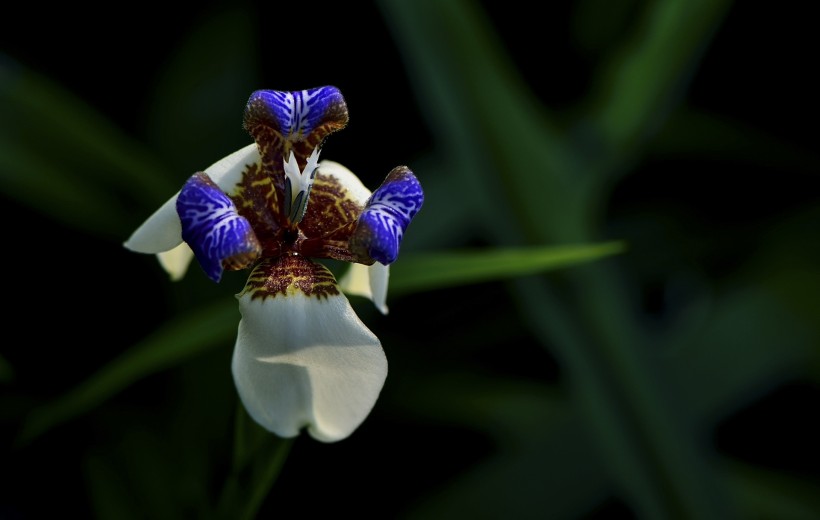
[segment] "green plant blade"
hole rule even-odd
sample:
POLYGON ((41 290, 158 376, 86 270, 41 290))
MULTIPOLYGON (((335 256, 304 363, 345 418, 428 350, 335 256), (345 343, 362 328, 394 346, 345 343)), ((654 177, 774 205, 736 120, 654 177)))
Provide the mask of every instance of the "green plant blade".
POLYGON ((806 479, 802 479, 797 475, 766 470, 742 463, 731 461, 726 463, 726 470, 738 503, 745 507, 747 518, 774 518, 788 520, 807 520, 816 519, 820 513, 820 483, 806 479))
POLYGON ((232 466, 219 499, 216 518, 253 520, 257 514, 274 484, 286 460, 295 439, 284 439, 273 435, 253 421, 247 414, 242 404, 238 402, 234 427, 234 445, 232 466))
POLYGON ((412 384, 405 388, 394 388, 393 395, 403 416, 420 416, 445 425, 458 424, 492 438, 494 450, 469 470, 452 477, 440 493, 432 494, 416 504, 407 518, 437 519, 442 518, 532 518, 579 518, 605 500, 612 491, 613 483, 597 470, 596 450, 590 448, 590 439, 582 418, 573 404, 556 386, 525 380, 488 377, 473 373, 448 372, 442 375, 428 377, 423 388, 412 384), (562 472, 553 471, 555 467, 565 468, 562 472))
POLYGON ((590 118, 609 156, 601 174, 624 172, 620 166, 668 116, 681 101, 702 54, 731 5, 731 0, 672 0, 663 2, 648 3, 638 30, 622 47, 613 51, 611 60, 603 66, 597 79, 596 93, 591 104, 590 118))
POLYGON ((175 365, 208 349, 229 344, 235 334, 239 319, 236 301, 229 300, 203 308, 197 309, 171 322, 145 340, 133 346, 94 375, 52 403, 32 411, 24 423, 18 437, 18 442, 27 443, 57 425, 88 411, 102 403, 135 381, 175 365))
POLYGON ((753 166, 787 170, 814 176, 820 169, 820 156, 813 150, 806 149, 761 128, 757 128, 741 120, 720 114, 701 111, 691 108, 677 110, 659 131, 650 146, 651 153, 671 157, 689 158, 693 157, 716 158, 753 166))
POLYGON ((0 383, 4 383, 12 381, 14 377, 14 373, 12 367, 4 357, 0 356, 0 383))
POLYGON ((123 477, 122 472, 115 470, 112 466, 111 462, 97 455, 92 454, 87 457, 83 468, 88 490, 89 500, 97 518, 118 518, 124 520, 138 520, 144 517, 141 513, 138 500, 123 477))
POLYGON ((460 179, 460 194, 470 197, 476 209, 494 208, 494 212, 476 211, 475 215, 499 235, 513 239, 521 231, 542 241, 559 242, 582 241, 578 216, 570 213, 585 209, 577 200, 585 195, 591 179, 569 156, 566 139, 558 130, 548 110, 535 97, 513 68, 502 44, 492 30, 492 23, 474 2, 460 1, 440 2, 426 1, 406 2, 382 0, 379 4, 405 57, 410 78, 417 81, 414 86, 441 149, 447 150, 452 160, 452 174, 460 179))
POLYGON ((96 186, 77 178, 75 173, 45 158, 37 151, 23 146, 19 146, 0 136, 0 187, 5 195, 30 208, 44 214, 65 225, 90 234, 116 237, 123 234, 124 224, 129 218, 124 207, 114 203, 116 199, 96 186))
MULTIPOLYGON (((147 152, 143 146, 82 101, 46 78, 0 55, 0 109, 4 119, 0 134, 0 144, 13 150, 22 147, 53 163, 60 165, 65 182, 98 184, 100 188, 117 189, 151 206, 167 198, 175 189, 166 169, 147 152)), ((38 169, 31 169, 27 174, 38 177, 38 169)), ((1 169, 0 182, 6 177, 1 169)))
POLYGON ((256 30, 251 13, 241 8, 215 8, 202 17, 177 48, 170 51, 166 62, 154 83, 146 118, 146 130, 153 149, 157 150, 178 175, 180 185, 195 169, 202 169, 219 158, 252 142, 250 137, 241 126, 243 106, 251 92, 260 87, 257 71, 259 60, 257 55, 256 30))
POLYGON ((593 261, 624 252, 626 248, 624 243, 615 241, 595 244, 572 245, 510 249, 492 249, 484 251, 449 251, 433 253, 403 255, 391 268, 390 295, 397 295, 495 280, 504 280, 593 261))

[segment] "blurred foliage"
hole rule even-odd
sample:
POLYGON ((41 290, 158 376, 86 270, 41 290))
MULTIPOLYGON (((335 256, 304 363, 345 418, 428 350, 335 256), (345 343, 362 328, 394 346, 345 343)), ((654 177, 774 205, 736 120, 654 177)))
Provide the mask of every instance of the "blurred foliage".
POLYGON ((0 43, 0 187, 6 221, 7 331, 0 354, 0 412, 4 443, 0 518, 38 518, 65 511, 97 518, 244 518, 326 514, 389 518, 695 518, 806 519, 820 517, 820 455, 813 417, 820 402, 820 261, 818 194, 812 187, 820 167, 813 135, 794 119, 815 120, 817 80, 809 80, 810 17, 758 3, 705 0, 579 0, 542 6, 546 16, 507 2, 378 0, 351 11, 335 2, 314 10, 268 3, 208 3, 182 14, 135 8, 131 28, 94 23, 69 8, 52 13, 60 23, 40 33, 66 37, 64 46, 42 46, 30 37, 34 13, 3 33, 0 43), (335 444, 277 439, 251 422, 238 402, 228 368, 238 315, 233 295, 244 284, 243 273, 230 273, 216 286, 194 272, 172 284, 153 258, 124 251, 122 241, 193 172, 249 142, 241 127, 241 111, 250 92, 259 88, 298 89, 327 84, 340 86, 351 111, 351 125, 328 141, 323 154, 348 166, 371 188, 396 164, 409 164, 424 185, 427 202, 410 229, 391 275, 390 316, 380 316, 363 299, 351 299, 357 312, 382 341, 392 368, 374 412, 350 438, 335 444), (763 26, 775 37, 759 38, 763 26))

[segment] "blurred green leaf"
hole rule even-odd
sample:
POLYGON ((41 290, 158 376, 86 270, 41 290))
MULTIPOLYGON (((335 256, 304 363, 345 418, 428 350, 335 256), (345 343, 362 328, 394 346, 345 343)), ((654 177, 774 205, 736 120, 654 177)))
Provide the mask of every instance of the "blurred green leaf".
MULTIPOLYGON (((449 173, 451 169, 448 164, 438 157, 428 155, 414 160, 414 168, 420 177, 425 196, 423 208, 414 218, 410 229, 402 239, 402 252, 445 248, 462 247, 481 235, 481 227, 475 215, 471 212, 469 203, 462 197, 453 196, 459 189, 458 179, 449 173)), ((403 258, 406 253, 401 253, 403 258)))
POLYGON ((668 0, 661 2, 644 2, 645 10, 632 38, 612 52, 611 60, 601 68, 590 108, 589 118, 604 151, 605 164, 600 165, 602 174, 624 173, 621 166, 668 117, 672 108, 681 102, 702 55, 731 5, 731 0, 668 0))
POLYGON ((814 520, 820 517, 820 483, 794 475, 760 469, 743 463, 729 462, 726 468, 737 502, 742 505, 746 513, 745 518, 760 520, 770 519, 785 520, 814 520))
MULTIPOLYGON (((92 501, 99 518, 150 518, 160 520, 172 520, 185 516, 183 512, 192 510, 183 506, 186 497, 181 496, 180 489, 185 484, 178 477, 183 470, 176 465, 176 455, 173 445, 167 443, 158 432, 143 428, 134 428, 121 434, 115 443, 94 447, 85 465, 86 479, 89 484, 92 501)), ((207 510, 206 504, 201 504, 200 509, 207 510)), ((205 483, 200 483, 198 487, 202 489, 205 483)))
POLYGON ((227 519, 253 520, 274 484, 295 440, 276 437, 253 421, 248 415, 240 402, 237 406, 234 433, 234 447, 231 471, 225 483, 219 500, 217 517, 227 519))
POLYGON ((474 214, 501 239, 520 242, 523 234, 540 242, 575 242, 588 240, 580 228, 586 217, 579 213, 589 209, 580 201, 588 195, 590 177, 568 153, 567 141, 553 122, 549 112, 536 98, 514 69, 488 19, 475 2, 459 0, 445 2, 381 0, 379 4, 406 59, 409 76, 412 80, 439 146, 452 158, 452 172, 459 177, 459 192, 472 198, 474 214))
POLYGON ((208 349, 230 344, 235 334, 239 319, 236 301, 230 300, 192 311, 171 321, 145 340, 133 346, 74 389, 69 391, 52 403, 32 411, 25 421, 19 434, 18 442, 27 443, 57 425, 92 409, 111 397, 132 383, 146 376, 176 365, 208 349))
POLYGON ((466 471, 449 479, 444 492, 428 497, 415 506, 407 518, 579 518, 607 499, 615 487, 597 467, 597 454, 586 431, 582 417, 574 410, 570 400, 554 386, 540 382, 449 372, 441 376, 428 375, 423 386, 413 384, 407 388, 398 387, 393 392, 402 408, 403 416, 420 417, 422 421, 448 425, 457 424, 488 434, 493 445, 489 456, 466 471), (559 472, 548 468, 563 468, 559 472))
POLYGON ((91 454, 86 457, 83 468, 89 494, 90 502, 97 519, 138 520, 145 518, 143 509, 139 503, 139 498, 133 493, 127 474, 114 468, 110 460, 98 454, 91 454))
MULTIPOLYGON (((489 209, 485 223, 499 244, 515 241, 584 242, 597 235, 606 174, 623 171, 624 160, 668 113, 668 107, 678 101, 688 78, 728 3, 703 1, 647 3, 647 15, 635 39, 613 62, 613 78, 606 79, 593 121, 599 135, 591 135, 584 128, 570 144, 552 129, 546 113, 511 75, 474 2, 404 2, 385 0, 381 3, 392 23, 423 102, 444 147, 456 155, 459 176, 478 207, 489 209)), ((558 295, 529 279, 516 282, 522 308, 543 344, 557 350, 567 365, 580 403, 602 449, 621 481, 628 484, 629 500, 642 516, 667 517, 686 514, 700 518, 725 518, 731 514, 720 485, 700 447, 689 435, 688 417, 675 411, 675 391, 652 371, 656 362, 647 355, 648 347, 612 274, 597 264, 570 272, 570 292, 558 295)))
POLYGON ((624 252, 627 246, 621 242, 607 242, 596 244, 570 245, 513 249, 499 249, 450 251, 408 254, 402 256, 400 260, 391 266, 391 277, 389 289, 392 294, 397 295, 495 280, 508 279, 554 269, 564 268, 581 263, 589 262, 624 252))
POLYGON ((240 7, 212 9, 197 15, 201 18, 177 48, 172 50, 156 82, 146 119, 147 131, 155 149, 161 152, 177 174, 173 177, 181 183, 197 169, 203 169, 220 157, 251 143, 250 136, 242 129, 242 111, 249 94, 259 88, 256 29, 251 12, 240 7))
POLYGON ((657 154, 690 158, 697 157, 729 161, 774 169, 782 168, 815 176, 820 172, 820 157, 814 150, 807 150, 776 136, 772 133, 735 119, 720 114, 700 111, 687 107, 683 107, 672 114, 652 141, 650 151, 657 154))
MULTIPOLYGON (((44 186, 58 178, 63 185, 95 183, 99 192, 110 194, 111 189, 129 195, 149 205, 154 205, 174 192, 167 170, 148 153, 143 146, 82 101, 48 79, 0 55, 0 111, 5 119, 0 127, 0 150, 19 150, 19 159, 2 165, 0 177, 4 190, 7 177, 15 178, 28 177, 44 186), (50 175, 43 178, 39 167, 44 163, 52 165, 50 175), (33 157, 41 158, 39 163, 30 164, 26 161, 33 157), (13 166, 14 171, 6 171, 13 166)), ((48 203, 48 199, 39 201, 35 208, 48 203)))
POLYGON ((620 301, 618 290, 605 284, 603 264, 592 264, 569 273, 575 281, 582 280, 572 306, 563 293, 557 293, 542 279, 532 277, 514 281, 518 308, 533 332, 544 344, 553 346, 556 355, 567 368, 569 383, 580 410, 585 416, 597 442, 617 480, 630 485, 624 491, 627 500, 640 516, 657 517, 735 518, 707 449, 695 434, 690 411, 674 379, 668 377, 653 348, 632 325, 628 311, 620 301))
POLYGON ((77 172, 70 171, 59 165, 47 161, 40 153, 11 143, 0 135, 0 186, 3 192, 19 202, 45 214, 65 225, 96 235, 118 236, 122 234, 123 223, 127 222, 126 209, 115 203, 113 198, 98 187, 77 178, 77 172))
POLYGON ((817 337, 799 317, 781 302, 764 286, 758 284, 733 290, 703 305, 709 305, 708 318, 687 328, 671 328, 662 351, 667 372, 678 388, 685 389, 685 400, 699 418, 699 428, 706 434, 729 412, 750 404, 763 392, 790 378, 799 376, 802 370, 810 368, 812 355, 816 355, 817 337), (690 381, 699 381, 693 386, 690 381))
POLYGON ((9 363, 4 357, 0 356, 0 382, 5 383, 12 381, 14 377, 14 373, 12 367, 9 363))
POLYGON ((660 350, 668 366, 670 376, 686 394, 686 400, 697 413, 702 431, 709 432, 727 414, 750 405, 763 394, 785 382, 816 378, 820 371, 820 309, 816 303, 820 285, 820 273, 817 268, 820 252, 816 241, 805 239, 814 232, 820 212, 817 208, 807 208, 768 222, 764 229, 757 230, 758 250, 718 284, 713 283, 714 289, 689 302, 678 318, 663 331, 660 350))
POLYGON ((641 0, 623 0, 616 2, 608 0, 577 0, 573 2, 572 25, 573 42, 587 53, 597 55, 619 45, 621 40, 635 22, 636 16, 639 12, 642 4, 641 0))

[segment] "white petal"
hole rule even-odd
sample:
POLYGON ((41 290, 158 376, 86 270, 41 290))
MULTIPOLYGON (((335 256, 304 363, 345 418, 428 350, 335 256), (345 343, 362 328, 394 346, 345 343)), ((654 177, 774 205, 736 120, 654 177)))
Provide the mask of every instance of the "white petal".
POLYGON ((331 175, 337 178, 341 183, 349 192, 354 202, 358 203, 359 205, 364 206, 372 192, 366 188, 358 177, 347 168, 339 163, 332 161, 324 160, 319 163, 318 171, 320 175, 331 175))
POLYGON ((377 262, 370 266, 366 266, 362 264, 352 263, 347 271, 339 280, 339 285, 345 293, 365 297, 371 300, 379 311, 383 314, 388 314, 388 308, 386 304, 386 299, 389 276, 389 267, 377 262))
POLYGON ((388 308, 386 304, 386 300, 389 277, 389 271, 390 267, 377 262, 368 268, 369 272, 369 281, 371 292, 371 299, 379 311, 383 314, 388 314, 388 308))
POLYGON ((172 249, 182 243, 181 234, 181 224, 176 209, 177 193, 150 216, 129 238, 123 245, 127 248, 138 253, 158 253, 172 249))
POLYGON ((248 145, 218 161, 203 171, 224 191, 229 194, 233 191, 235 186, 242 180, 242 175, 248 165, 261 163, 261 159, 257 145, 254 143, 248 145))
MULTIPOLYGON (((131 236, 123 245, 127 248, 136 252, 153 254, 171 250, 182 243, 181 232, 181 226, 176 207, 178 192, 149 217, 131 236)), ((247 165, 257 163, 261 161, 256 144, 251 144, 223 158, 204 170, 213 181, 224 191, 229 194, 240 181, 247 165)))
POLYGON ((158 260, 165 271, 169 274, 172 281, 178 281, 182 279, 187 271, 189 265, 194 257, 194 253, 186 243, 182 243, 171 250, 159 253, 157 255, 158 260))
POLYGON ((283 437, 295 437, 306 425, 311 436, 323 442, 334 442, 349 436, 369 414, 383 386, 387 373, 387 362, 378 338, 362 323, 342 294, 321 298, 296 291, 285 295, 253 299, 248 292, 238 297, 242 314, 232 364, 233 375, 242 402, 253 419, 267 429, 283 437))

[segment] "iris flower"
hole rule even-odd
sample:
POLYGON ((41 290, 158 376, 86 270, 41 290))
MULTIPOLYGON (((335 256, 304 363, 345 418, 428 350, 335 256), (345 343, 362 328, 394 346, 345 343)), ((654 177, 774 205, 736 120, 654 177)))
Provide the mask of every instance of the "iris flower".
POLYGON ((189 178, 180 191, 148 218, 124 244, 135 252, 155 254, 174 280, 182 277, 194 256, 209 278, 219 283, 224 270, 251 269, 245 288, 236 295, 241 315, 232 361, 232 373, 240 399, 251 417, 268 430, 282 437, 295 437, 305 426, 312 437, 327 443, 349 436, 370 413, 384 385, 388 364, 379 340, 359 319, 342 291, 368 297, 385 314, 389 264, 396 260, 404 232, 424 201, 422 189, 414 174, 405 165, 394 168, 372 194, 351 171, 336 162, 318 160, 326 136, 345 127, 349 118, 346 104, 338 88, 327 86, 294 92, 259 90, 251 95, 244 111, 244 127, 255 141, 189 178), (333 259, 352 263, 339 284, 327 267, 313 259, 333 259))

